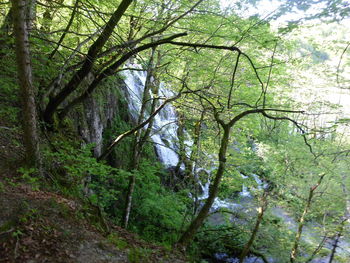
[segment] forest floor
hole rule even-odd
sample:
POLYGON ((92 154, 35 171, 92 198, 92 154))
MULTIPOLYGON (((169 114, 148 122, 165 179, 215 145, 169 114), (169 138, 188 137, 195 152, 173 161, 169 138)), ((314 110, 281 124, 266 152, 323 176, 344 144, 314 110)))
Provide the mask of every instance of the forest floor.
POLYGON ((39 262, 80 262, 84 263, 97 262, 185 262, 184 257, 160 246, 154 245, 143 241, 135 235, 119 227, 110 225, 108 231, 100 229, 103 224, 91 207, 84 207, 78 201, 66 198, 58 194, 51 192, 42 191, 20 181, 13 171, 11 176, 2 176, 0 182, 0 262, 26 262, 30 263, 39 262))

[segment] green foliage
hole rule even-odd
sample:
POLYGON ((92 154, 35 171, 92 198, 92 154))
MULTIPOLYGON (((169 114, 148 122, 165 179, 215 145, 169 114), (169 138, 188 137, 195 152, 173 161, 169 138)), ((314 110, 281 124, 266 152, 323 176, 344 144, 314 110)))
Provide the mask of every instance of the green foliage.
POLYGON ((75 193, 79 195, 79 191, 81 191, 84 183, 88 182, 92 176, 99 175, 102 179, 116 173, 116 170, 109 166, 98 162, 92 155, 92 151, 93 145, 87 145, 80 148, 76 148, 72 145, 68 143, 61 142, 54 145, 59 150, 56 152, 45 152, 45 158, 48 163, 51 163, 51 167, 57 170, 53 169, 52 172, 56 179, 62 186, 66 186, 75 193))
POLYGON ((150 260, 151 250, 144 248, 138 247, 134 247, 136 248, 131 248, 128 255, 128 259, 130 263, 141 263, 146 262, 144 263, 151 262, 150 260))
POLYGON ((84 188, 89 190, 88 197, 92 204, 99 207, 118 222, 121 218, 123 212, 125 197, 128 185, 128 178, 132 175, 136 176, 137 182, 133 200, 133 208, 130 221, 130 227, 145 239, 169 244, 174 243, 177 239, 182 222, 182 218, 186 208, 184 201, 188 197, 178 194, 169 192, 161 185, 159 175, 162 167, 146 161, 142 161, 139 170, 135 170, 130 172, 122 169, 116 169, 102 163, 97 162, 95 158, 91 157, 91 150, 94 145, 88 145, 77 149, 66 143, 60 143, 55 145, 60 151, 45 154, 47 161, 51 161, 63 168, 65 176, 61 180, 61 190, 70 194, 74 193, 78 196, 82 196, 84 188))
POLYGON ((11 234, 14 238, 18 239, 23 235, 25 234, 20 230, 15 230, 17 231, 12 232, 12 234, 11 234))
MULTIPOLYGON (((307 70, 317 77, 328 73, 327 87, 334 85, 334 74, 327 63, 332 57, 339 57, 339 46, 345 51, 343 45, 348 32, 344 30, 341 42, 332 40, 325 44, 315 38, 311 44, 302 41, 306 34, 303 28, 296 32, 301 38, 282 39, 270 27, 269 18, 261 19, 257 16, 241 17, 240 11, 244 8, 244 3, 236 4, 234 10, 223 10, 220 2, 215 0, 205 1, 183 19, 177 20, 174 25, 168 22, 187 11, 194 4, 191 0, 169 1, 170 7, 166 7, 162 1, 135 1, 122 18, 111 39, 107 42, 102 51, 116 46, 121 48, 97 59, 93 66, 93 73, 99 73, 133 46, 123 49, 124 43, 149 43, 162 35, 167 36, 182 30, 190 33, 180 41, 237 47, 249 57, 241 55, 236 74, 233 79, 234 63, 238 57, 237 52, 200 48, 177 48, 171 44, 157 47, 157 78, 176 90, 183 88, 199 91, 195 94, 188 94, 175 102, 178 112, 184 116, 186 129, 192 135, 195 130, 194 124, 205 111, 200 138, 196 167, 209 168, 215 166, 219 149, 221 130, 213 115, 218 114, 226 122, 244 111, 259 108, 293 109, 297 107, 291 94, 292 87, 299 84, 303 90, 309 81, 299 73, 307 70), (138 42, 132 42, 155 30, 161 29, 166 25, 166 31, 138 42), (303 57, 298 59, 291 53, 297 53, 303 57), (271 79, 269 65, 273 66, 271 79), (277 42, 276 52, 271 54, 277 42), (315 65, 321 69, 316 72, 315 65)), ((293 213, 295 221, 302 213, 310 189, 322 173, 327 172, 324 182, 318 189, 310 211, 306 217, 306 222, 316 222, 330 233, 336 233, 336 227, 346 208, 345 188, 349 187, 347 158, 328 153, 339 151, 338 142, 326 139, 322 141, 305 134, 315 153, 311 154, 299 132, 285 121, 268 119, 256 114, 241 119, 233 128, 227 156, 226 169, 220 188, 219 197, 223 199, 234 197, 244 184, 251 189, 256 188, 256 183, 250 175, 255 173, 268 183, 273 197, 272 205, 281 206, 293 213), (247 175, 248 179, 242 179, 240 173, 247 175)), ((81 146, 75 136, 70 142, 71 132, 60 137, 54 144, 55 152, 47 151, 44 156, 48 173, 62 193, 88 199, 92 206, 99 209, 119 224, 124 207, 129 178, 136 175, 136 182, 129 228, 147 240, 154 241, 168 245, 174 243, 188 222, 184 218, 192 202, 187 194, 191 187, 182 192, 172 193, 161 184, 162 168, 157 164, 152 144, 145 144, 139 169, 129 171, 133 142, 131 137, 125 139, 113 151, 108 161, 112 166, 97 161, 92 155, 93 145, 81 146)), ((66 83, 84 58, 92 41, 83 42, 90 38, 95 40, 94 30, 103 26, 110 16, 110 12, 116 8, 115 2, 93 0, 80 6, 72 25, 54 58, 48 59, 71 16, 72 7, 63 5, 58 7, 45 0, 47 6, 37 5, 37 26, 30 39, 34 80, 38 90, 37 100, 44 105, 53 94, 47 96, 48 88, 55 77, 64 72, 62 83, 55 88, 54 93, 66 83), (43 15, 46 11, 55 15, 50 18, 43 15)), ((0 35, 0 113, 1 125, 10 126, 9 132, 18 132, 19 101, 13 45, 13 38, 0 35)), ((193 250, 212 254, 217 251, 230 253, 232 248, 240 247, 248 240, 253 221, 249 216, 236 215, 244 224, 229 224, 222 226, 205 226, 196 237, 198 242, 193 245, 193 250)), ((255 248, 265 251, 282 261, 287 257, 295 233, 271 214, 267 214, 257 237, 255 248)), ((104 132, 104 143, 108 144, 112 139, 133 127, 128 115, 126 101, 115 86, 122 85, 122 77, 118 76, 103 81, 103 87, 94 93, 101 112, 110 105, 102 99, 111 94, 116 95, 119 104, 116 117, 104 132)), ((34 170, 21 168, 22 180, 31 186, 33 190, 39 190, 41 183, 34 170)), ((337 84, 346 88, 348 59, 345 55, 337 69, 337 84)), ((129 262, 147 262, 148 250, 132 249, 129 255, 129 262)), ((329 5, 319 16, 330 16, 330 11, 334 9, 336 15, 346 16, 348 10, 335 5, 333 9, 329 5)), ((149 49, 133 57, 147 70, 149 49)), ((124 248, 125 242, 117 236, 110 235, 108 239, 119 248, 124 248)), ((299 1, 292 1, 281 7, 276 16, 282 15, 299 1)), ((317 102, 311 101, 308 110, 319 110, 326 105, 324 101, 317 102)), ((2 23, 10 7, 6 2, 0 8, 2 23)), ((333 35, 333 29, 326 31, 318 30, 322 40, 333 35)), ((311 7, 310 2, 305 1, 297 7, 305 11, 311 7)), ((337 121, 339 126, 348 124, 349 118, 344 116, 337 121)), ((85 90, 85 83, 74 90, 73 97, 85 90)), ((86 214, 99 214, 92 207, 86 207, 86 214)), ((61 124, 73 127, 73 121, 65 119, 61 124)), ((16 181, 5 179, 10 186, 18 186, 16 181)), ((271 111, 273 116, 294 116, 271 111)), ((337 109, 334 105, 328 103, 327 109, 337 109)), ((21 145, 20 141, 14 140, 12 144, 21 145)), ((0 183, 0 192, 4 190, 4 184, 0 183)), ((34 216, 33 211, 24 218, 34 216)), ((289 29, 296 26, 294 22, 289 29)))
MULTIPOLYGON (((132 154, 132 139, 133 138, 129 137, 120 142, 116 148, 115 148, 111 154, 112 162, 115 167, 121 168, 128 169, 132 154)), ((113 121, 110 127, 105 130, 103 135, 104 141, 108 144, 113 140, 119 135, 131 129, 131 125, 125 121, 127 112, 120 112, 113 121)))
POLYGON ((21 179, 26 183, 31 186, 32 190, 37 191, 39 190, 42 178, 37 177, 39 176, 35 176, 37 173, 37 169, 35 168, 26 168, 22 167, 18 169, 18 172, 22 174, 22 175, 21 179))
POLYGON ((116 211, 117 207, 120 207, 121 200, 123 200, 123 192, 124 194, 127 187, 128 178, 132 174, 122 169, 113 169, 113 172, 109 173, 99 174, 95 174, 91 177, 90 182, 86 185, 91 193, 89 196, 90 201, 94 204, 100 207, 110 216, 114 217, 118 214, 122 214, 122 211, 116 211))
POLYGON ((265 254, 273 255, 277 262, 285 262, 285 259, 288 259, 291 247, 292 247, 295 235, 295 230, 286 224, 283 219, 279 218, 269 211, 267 211, 263 219, 262 224, 259 229, 258 235, 257 235, 254 247, 259 251, 264 251, 265 254))
POLYGON ((139 171, 135 171, 137 180, 134 197, 134 202, 133 209, 130 220, 130 227, 146 240, 154 241, 166 244, 171 244, 177 241, 179 231, 183 222, 183 216, 186 210, 186 206, 184 201, 188 199, 180 193, 174 193, 167 190, 161 185, 159 175, 159 167, 156 166, 148 162, 145 161, 141 163, 139 171))
POLYGON ((121 238, 115 233, 110 233, 112 234, 109 234, 107 238, 109 242, 110 242, 114 245, 119 249, 125 249, 128 245, 128 244, 125 240, 121 238))
POLYGON ((245 231, 243 227, 235 224, 226 223, 228 224, 215 225, 207 224, 197 233, 196 237, 196 241, 191 246, 191 253, 196 257, 200 256, 206 258, 210 258, 216 253, 225 253, 231 256, 239 256, 239 252, 247 241, 250 235, 245 231))

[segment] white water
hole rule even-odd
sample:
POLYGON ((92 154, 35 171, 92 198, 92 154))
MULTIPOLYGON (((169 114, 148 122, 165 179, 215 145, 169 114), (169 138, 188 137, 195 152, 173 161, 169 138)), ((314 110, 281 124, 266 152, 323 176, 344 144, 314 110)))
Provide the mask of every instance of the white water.
MULTIPOLYGON (((166 167, 177 166, 179 159, 177 152, 177 132, 178 126, 176 113, 174 107, 170 104, 168 104, 155 116, 152 131, 151 138, 155 144, 155 148, 159 159, 166 167)), ((130 71, 128 70, 124 72, 125 79, 124 81, 128 88, 127 93, 129 102, 128 104, 130 113, 135 121, 138 119, 142 104, 142 99, 147 75, 146 71, 130 71)), ((173 96, 168 90, 161 86, 159 90, 158 96, 167 98, 173 96)), ((140 69, 140 66, 134 64, 127 66, 140 69)), ((149 117, 149 113, 145 114, 145 118, 149 117)), ((163 103, 161 99, 159 103, 163 103)), ((153 97, 150 91, 151 98, 153 97)))
MULTIPOLYGON (((241 208, 243 207, 239 204, 232 202, 233 201, 221 200, 220 198, 216 197, 212 206, 211 210, 214 211, 218 209, 223 208, 229 209, 232 211, 236 210, 237 208, 241 208)), ((210 172, 212 171, 206 171, 208 174, 208 178, 207 182, 203 185, 203 184, 199 179, 198 182, 202 190, 202 194, 196 198, 198 199, 196 200, 204 200, 208 198, 209 196, 209 189, 211 181, 210 180, 210 172)))

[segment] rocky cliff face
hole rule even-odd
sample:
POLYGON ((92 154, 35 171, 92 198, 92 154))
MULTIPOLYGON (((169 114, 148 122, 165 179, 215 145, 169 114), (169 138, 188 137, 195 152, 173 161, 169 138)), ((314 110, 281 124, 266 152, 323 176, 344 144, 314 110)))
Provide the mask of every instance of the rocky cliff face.
POLYGON ((74 125, 78 133, 87 144, 94 144, 94 156, 97 157, 102 153, 104 145, 103 136, 104 132, 109 128, 117 116, 126 122, 130 121, 127 109, 126 98, 127 94, 126 91, 127 87, 122 78, 116 77, 105 82, 98 91, 93 94, 79 107, 70 115, 74 120, 74 125))

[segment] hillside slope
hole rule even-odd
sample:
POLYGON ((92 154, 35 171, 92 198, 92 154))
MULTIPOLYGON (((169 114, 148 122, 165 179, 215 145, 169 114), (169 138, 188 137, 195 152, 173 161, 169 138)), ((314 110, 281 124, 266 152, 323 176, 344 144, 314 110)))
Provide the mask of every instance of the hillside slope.
POLYGON ((0 208, 0 262, 82 262, 86 263, 93 262, 185 262, 184 258, 159 246, 153 245, 141 240, 135 235, 116 226, 112 226, 100 217, 98 209, 91 206, 84 205, 76 200, 68 199, 58 194, 39 190, 31 185, 21 183, 18 176, 4 177, 1 181, 0 208))

